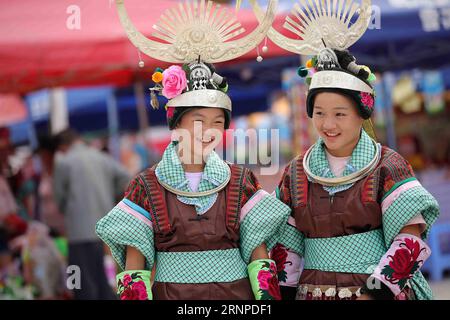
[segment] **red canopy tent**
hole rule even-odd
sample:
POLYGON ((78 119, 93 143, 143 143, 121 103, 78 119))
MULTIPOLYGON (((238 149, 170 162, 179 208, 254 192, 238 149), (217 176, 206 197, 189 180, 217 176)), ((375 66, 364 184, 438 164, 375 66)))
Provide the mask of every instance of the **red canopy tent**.
POLYGON ((23 100, 16 94, 0 94, 0 127, 10 125, 8 124, 24 121, 28 116, 26 107, 23 100))
MULTIPOLYGON (((143 69, 138 68, 138 52, 126 36, 119 21, 113 0, 57 0, 24 0, 11 3, 4 0, 0 4, 0 93, 11 92, 24 93, 46 87, 109 84, 121 86, 130 84, 134 78, 149 78, 151 73, 156 66, 161 66, 161 62, 142 55, 145 65, 143 69), (80 14, 80 29, 71 29, 66 26, 78 9, 80 14)), ((149 36, 152 31, 152 26, 164 10, 172 6, 175 1, 165 0, 125 0, 127 10, 133 22, 140 31, 149 36)), ((240 22, 246 30, 246 34, 254 29, 257 24, 254 14, 247 10, 241 10, 238 14, 240 22)), ((269 50, 263 57, 288 55, 289 53, 270 43, 269 50)), ((252 51, 240 59, 256 59, 256 52, 252 51)), ((275 25, 283 25, 284 17, 277 17, 275 25)))

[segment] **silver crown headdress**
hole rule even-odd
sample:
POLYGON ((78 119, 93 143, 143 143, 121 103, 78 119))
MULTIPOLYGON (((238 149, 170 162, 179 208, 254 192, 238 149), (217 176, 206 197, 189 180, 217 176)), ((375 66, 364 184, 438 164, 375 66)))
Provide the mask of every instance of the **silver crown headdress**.
MULTIPOLYGON (((364 34, 368 27, 371 16, 371 0, 362 0, 358 2, 353 0, 299 0, 294 5, 291 11, 292 16, 287 16, 283 27, 302 38, 297 40, 286 37, 273 28, 268 31, 268 37, 277 45, 287 50, 298 54, 309 55, 318 54, 323 48, 330 48, 338 50, 344 50, 348 48, 353 44, 364 34)), ((259 20, 262 18, 262 11, 257 2, 253 8, 259 20)))
MULTIPOLYGON (((189 106, 220 107, 231 110, 231 101, 224 91, 220 88, 223 78, 212 70, 212 63, 228 61, 239 57, 254 49, 264 39, 274 20, 278 0, 270 0, 265 14, 261 11, 260 22, 256 28, 246 36, 236 38, 246 31, 237 20, 236 16, 220 5, 208 0, 186 0, 167 10, 160 17, 158 23, 153 26, 154 31, 152 35, 156 40, 149 39, 136 29, 128 16, 123 0, 116 0, 116 5, 121 23, 128 37, 140 52, 161 61, 184 64, 183 68, 186 72, 188 85, 182 93, 170 99, 167 106, 189 106)), ((157 84, 151 91, 153 96, 152 101, 156 103, 154 93, 162 91, 162 84, 157 84)), ((257 0, 249 0, 255 6, 257 0)), ((237 7, 241 4, 238 0, 237 7)))
MULTIPOLYGON (((362 69, 367 70, 368 76, 372 75, 369 68, 355 64, 355 58, 345 66, 341 66, 334 50, 344 51, 356 42, 365 32, 369 25, 371 17, 371 0, 299 0, 294 5, 283 26, 286 29, 297 35, 300 39, 288 38, 273 28, 269 29, 268 36, 275 44, 291 52, 303 55, 314 55, 314 66, 318 70, 330 70, 336 68, 342 68, 356 75, 362 69)), ((345 81, 345 85, 359 91, 370 92, 374 91, 364 81, 347 77, 333 73, 317 73, 312 78, 311 89, 317 84, 332 86, 345 81)), ((264 16, 261 9, 256 3, 253 8, 259 20, 264 16)), ((370 79, 374 78, 373 74, 370 79)))
MULTIPOLYGON (((371 98, 361 102, 365 113, 365 117, 370 115, 373 110, 375 93, 371 84, 377 79, 368 67, 356 64, 356 59, 346 50, 358 40, 366 31, 369 25, 372 13, 370 0, 299 0, 294 5, 291 11, 291 15, 286 17, 284 28, 297 35, 301 39, 291 39, 272 28, 268 31, 268 38, 280 47, 292 52, 303 55, 315 55, 306 63, 306 67, 299 67, 298 74, 303 77, 307 76, 310 70, 316 71, 311 77, 307 77, 306 81, 310 94, 314 89, 331 88, 339 88, 359 92, 365 96, 370 95, 371 98)), ((364 121, 363 127, 372 138, 376 138, 370 118, 364 121)), ((262 19, 262 11, 256 3, 253 8, 258 19, 262 19)), ((308 93, 307 103, 307 110, 312 108, 308 105, 312 100, 308 93)))

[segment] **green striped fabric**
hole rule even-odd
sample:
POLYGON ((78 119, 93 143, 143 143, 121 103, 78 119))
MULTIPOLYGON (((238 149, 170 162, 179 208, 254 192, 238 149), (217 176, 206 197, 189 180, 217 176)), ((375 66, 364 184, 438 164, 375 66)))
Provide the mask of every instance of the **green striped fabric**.
POLYGON ((304 269, 319 270, 329 272, 348 272, 366 274, 371 274, 387 250, 384 244, 383 233, 381 228, 373 231, 345 236, 329 238, 309 238, 305 239, 305 260, 304 269))
POLYGON ((278 236, 278 242, 296 253, 301 256, 304 256, 305 246, 305 238, 303 234, 295 227, 288 224, 287 223, 285 227, 278 236))
POLYGON ((291 209, 281 201, 270 195, 266 195, 263 199, 258 202, 248 213, 240 224, 240 232, 241 250, 243 258, 246 263, 249 263, 253 250, 262 244, 265 243, 269 251, 274 247, 277 242, 277 238, 282 228, 287 224, 287 220, 290 214, 291 209))
POLYGON ((386 246, 390 246, 394 238, 399 234, 401 229, 413 218, 420 212, 427 224, 425 232, 422 234, 422 238, 426 239, 429 233, 430 228, 439 216, 439 206, 435 198, 425 189, 421 186, 416 186, 401 193, 397 199, 387 208, 383 215, 383 227, 386 246))
POLYGON ((123 210, 118 206, 116 206, 105 216, 96 223, 96 232, 100 239, 102 240, 110 247, 112 255, 118 264, 121 270, 125 270, 126 260, 126 247, 129 246, 136 248, 143 254, 146 259, 146 269, 151 271, 154 261, 154 239, 153 230, 143 222, 123 210))
POLYGON ((155 281, 159 282, 182 283, 201 283, 224 282, 231 282, 248 277, 247 270, 247 265, 243 260, 239 249, 199 251, 193 252, 156 252, 156 268, 155 281))

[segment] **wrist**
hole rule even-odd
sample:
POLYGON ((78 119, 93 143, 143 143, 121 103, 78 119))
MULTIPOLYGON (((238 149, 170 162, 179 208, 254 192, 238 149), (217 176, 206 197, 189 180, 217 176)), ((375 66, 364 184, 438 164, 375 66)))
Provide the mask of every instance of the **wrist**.
POLYGON ((116 276, 117 286, 117 293, 119 296, 120 300, 152 300, 151 284, 150 282, 151 272, 147 270, 126 270, 116 276))
POLYGON ((375 278, 371 276, 367 279, 366 284, 360 289, 361 295, 365 294, 370 296, 372 299, 377 300, 393 300, 394 298, 394 294, 387 285, 375 278), (373 285, 368 286, 368 283, 370 283, 373 285))

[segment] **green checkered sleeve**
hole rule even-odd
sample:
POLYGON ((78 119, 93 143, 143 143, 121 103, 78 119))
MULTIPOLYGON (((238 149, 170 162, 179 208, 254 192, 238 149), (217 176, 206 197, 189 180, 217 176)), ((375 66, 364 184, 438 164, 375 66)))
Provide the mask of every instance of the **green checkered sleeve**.
POLYGON ((413 218, 419 213, 421 213, 427 225, 425 231, 422 235, 423 239, 426 239, 432 225, 437 219, 439 215, 439 206, 436 200, 426 189, 421 186, 416 186, 401 193, 397 199, 390 205, 383 215, 383 228, 386 247, 390 246, 393 240, 400 232, 403 227, 413 218))
MULTIPOLYGON (((287 222, 287 220, 290 214, 290 208, 282 202, 271 195, 267 194, 251 208, 241 222, 240 227, 240 245, 242 257, 247 264, 250 262, 251 255, 254 250, 255 249, 262 244, 265 243, 269 251, 274 247, 277 241, 277 235, 287 222)), ((257 192, 264 192, 263 189, 257 192)))
MULTIPOLYGON (((439 206, 436 200, 426 189, 419 185, 402 192, 399 196, 387 209, 384 213, 382 217, 384 238, 386 247, 389 248, 394 238, 400 233, 402 228, 415 216, 420 212, 426 223, 426 228, 421 237, 425 240, 429 234, 431 226, 437 219, 439 215, 439 206)), ((432 290, 420 271, 418 271, 411 280, 411 284, 417 299, 422 300, 429 300, 433 298, 432 290)))
POLYGON ((281 244, 290 250, 296 253, 300 256, 304 256, 305 246, 305 238, 302 232, 299 231, 296 227, 286 223, 284 227, 280 229, 279 233, 276 236, 277 242, 281 244))
POLYGON ((110 247, 113 257, 116 261, 122 270, 125 270, 126 260, 126 247, 129 246, 136 248, 142 253, 146 261, 146 269, 151 270, 153 266, 155 252, 153 231, 151 227, 139 219, 127 212, 121 207, 117 205, 105 216, 96 223, 96 232, 100 239, 101 239, 110 247))

